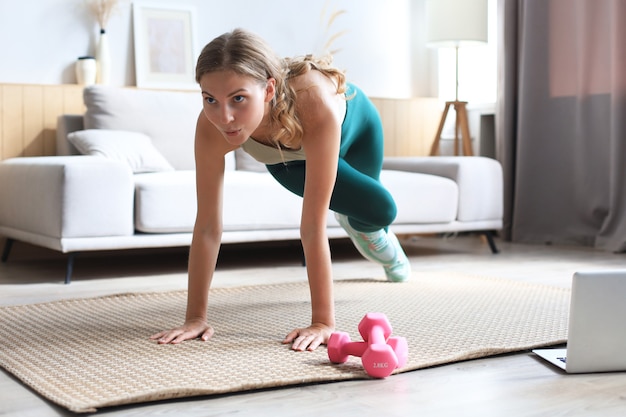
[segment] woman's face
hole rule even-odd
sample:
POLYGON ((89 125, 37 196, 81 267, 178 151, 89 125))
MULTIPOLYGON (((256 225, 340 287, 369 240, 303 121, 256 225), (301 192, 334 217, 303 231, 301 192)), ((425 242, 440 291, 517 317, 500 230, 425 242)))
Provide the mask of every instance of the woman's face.
POLYGON ((203 111, 208 120, 221 132, 227 142, 236 146, 240 145, 247 140, 262 122, 266 109, 266 105, 274 97, 275 87, 275 81, 271 78, 265 83, 261 83, 257 80, 250 77, 237 74, 231 71, 219 71, 207 73, 201 77, 200 82, 203 99, 203 111))

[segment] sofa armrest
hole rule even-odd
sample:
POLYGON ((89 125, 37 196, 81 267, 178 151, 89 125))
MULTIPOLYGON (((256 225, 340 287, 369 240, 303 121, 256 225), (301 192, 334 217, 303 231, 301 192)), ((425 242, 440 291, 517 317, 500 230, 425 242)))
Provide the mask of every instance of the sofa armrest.
POLYGON ((436 156, 432 157, 386 157, 383 164, 383 169, 415 172, 445 177, 451 179, 456 182, 459 188, 459 202, 457 220, 463 222, 502 219, 503 215, 503 175, 500 163, 494 159, 477 156, 436 156))
POLYGON ((28 157, 8 159, 0 163, 0 226, 15 230, 56 238, 61 238, 132 235, 134 231, 133 216, 134 192, 133 175, 128 165, 121 162, 94 156, 53 156, 49 157, 28 157))

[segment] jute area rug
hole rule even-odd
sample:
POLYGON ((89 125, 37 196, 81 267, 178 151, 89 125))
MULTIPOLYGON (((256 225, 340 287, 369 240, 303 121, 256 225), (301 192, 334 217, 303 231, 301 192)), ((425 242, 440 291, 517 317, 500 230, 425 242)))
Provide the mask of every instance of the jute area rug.
MULTIPOLYGON (((74 412, 93 412, 102 407, 191 396, 218 394, 318 382, 368 378, 357 357, 342 365, 330 364, 324 346, 313 352, 294 352, 280 342, 289 331, 308 322, 310 315, 308 287, 306 283, 285 284, 211 290, 209 313, 217 334, 209 342, 191 341, 176 345, 158 345, 147 338, 151 334, 180 324, 185 312, 186 292, 138 293, 0 308, 0 365, 42 396, 74 412)), ((335 284, 337 328, 350 333, 353 340, 361 340, 356 326, 366 312, 385 312, 397 335, 406 337, 409 345, 409 359, 402 372, 453 362, 562 343, 566 340, 570 290, 499 279, 438 273, 434 274, 416 274, 410 282, 399 284, 372 280, 340 281, 335 284)))

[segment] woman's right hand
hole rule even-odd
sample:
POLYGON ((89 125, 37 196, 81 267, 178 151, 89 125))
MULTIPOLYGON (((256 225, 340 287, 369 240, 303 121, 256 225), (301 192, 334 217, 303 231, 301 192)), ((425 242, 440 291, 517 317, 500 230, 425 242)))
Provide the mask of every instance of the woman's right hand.
POLYGON ((199 338, 203 341, 206 341, 210 339, 214 333, 214 329, 204 320, 195 320, 187 320, 182 326, 169 330, 162 331, 149 337, 151 340, 155 340, 160 344, 177 344, 187 340, 199 338))

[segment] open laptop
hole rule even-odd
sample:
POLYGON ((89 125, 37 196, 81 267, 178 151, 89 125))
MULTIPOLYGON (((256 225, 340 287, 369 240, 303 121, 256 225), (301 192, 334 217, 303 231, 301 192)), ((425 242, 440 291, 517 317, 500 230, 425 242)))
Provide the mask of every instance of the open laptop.
POLYGON ((626 270, 615 271, 577 272, 573 277, 568 328, 568 338, 567 349, 535 349, 534 353, 569 373, 584 373, 622 371, 626 371, 626 270))

